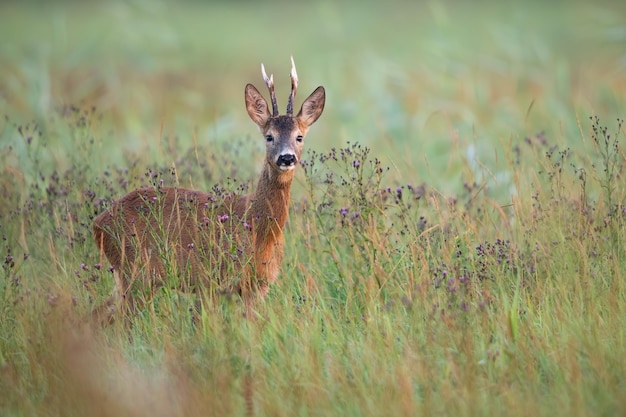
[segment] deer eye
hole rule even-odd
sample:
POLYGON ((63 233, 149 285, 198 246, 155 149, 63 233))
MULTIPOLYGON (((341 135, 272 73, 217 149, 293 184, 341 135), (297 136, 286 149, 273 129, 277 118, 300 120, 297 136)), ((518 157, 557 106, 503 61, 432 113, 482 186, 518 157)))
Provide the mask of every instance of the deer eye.
POLYGON ((303 141, 303 137, 302 135, 298 135, 296 139, 298 142, 302 142, 303 141))
POLYGON ((272 142, 274 139, 272 135, 266 135, 265 137, 267 142, 272 142))

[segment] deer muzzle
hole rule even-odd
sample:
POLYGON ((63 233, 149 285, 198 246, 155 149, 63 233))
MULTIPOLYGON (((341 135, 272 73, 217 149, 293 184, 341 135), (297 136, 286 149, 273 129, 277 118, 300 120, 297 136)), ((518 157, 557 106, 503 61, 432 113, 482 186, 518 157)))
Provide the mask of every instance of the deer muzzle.
POLYGON ((284 170, 282 171, 294 169, 296 165, 297 161, 296 155, 295 155, 291 153, 285 153, 278 156, 276 163, 279 168, 279 169, 284 170))

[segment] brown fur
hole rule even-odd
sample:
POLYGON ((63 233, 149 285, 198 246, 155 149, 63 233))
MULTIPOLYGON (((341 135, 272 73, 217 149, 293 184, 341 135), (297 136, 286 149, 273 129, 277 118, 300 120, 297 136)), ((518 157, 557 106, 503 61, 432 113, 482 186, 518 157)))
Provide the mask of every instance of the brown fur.
POLYGON ((255 298, 267 294, 269 287, 277 278, 283 257, 283 229, 287 220, 291 185, 295 169, 281 170, 278 157, 287 149, 289 154, 295 156, 295 166, 299 162, 302 150, 303 136, 321 114, 324 106, 325 94, 323 87, 318 87, 305 101, 297 116, 285 115, 271 116, 265 100, 254 86, 248 84, 245 89, 246 107, 251 118, 259 127, 264 137, 271 135, 272 141, 267 140, 266 158, 255 191, 245 196, 229 195, 217 202, 217 197, 200 191, 171 187, 144 188, 133 191, 117 200, 110 209, 100 214, 94 221, 94 238, 99 248, 114 268, 117 297, 113 296, 93 312, 97 320, 109 322, 117 306, 130 312, 136 308, 132 290, 150 293, 160 286, 166 285, 186 291, 196 291, 200 288, 227 290, 241 295, 249 313, 255 298))

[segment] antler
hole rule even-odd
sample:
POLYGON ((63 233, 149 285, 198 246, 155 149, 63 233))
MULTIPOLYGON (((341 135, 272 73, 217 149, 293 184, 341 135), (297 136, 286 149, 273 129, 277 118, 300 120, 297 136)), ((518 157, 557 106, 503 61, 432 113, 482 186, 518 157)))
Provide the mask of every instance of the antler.
POLYGON ((272 104, 273 114, 273 118, 279 115, 278 107, 274 87, 273 74, 268 77, 263 64, 261 64, 262 75, 265 82, 269 90, 272 104))
POLYGON ((291 82, 291 91, 288 100, 286 113, 289 115, 293 115, 293 103, 297 90, 298 78, 294 60, 292 55, 291 58, 291 65, 292 65, 290 74, 291 82))
MULTIPOLYGON (((291 82, 291 91, 288 100, 286 114, 289 115, 293 115, 293 102, 296 94, 298 82, 298 78, 294 60, 292 55, 291 57, 291 65, 292 65, 290 74, 291 82)), ((273 73, 268 77, 266 73, 265 68, 263 64, 261 64, 262 75, 265 82, 269 90, 272 104, 273 118, 279 115, 278 107, 274 88, 273 73)))

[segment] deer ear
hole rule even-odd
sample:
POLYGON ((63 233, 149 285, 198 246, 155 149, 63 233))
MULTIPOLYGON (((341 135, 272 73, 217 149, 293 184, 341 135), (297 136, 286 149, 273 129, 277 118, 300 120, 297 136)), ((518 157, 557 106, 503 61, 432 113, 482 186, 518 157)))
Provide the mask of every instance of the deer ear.
POLYGON ((325 90, 323 86, 319 86, 303 103, 300 111, 297 116, 299 120, 308 127, 314 123, 320 116, 324 108, 325 102, 325 90))
POLYGON ((247 112, 252 120, 261 128, 265 127, 270 116, 267 103, 263 97, 252 84, 247 84, 245 90, 245 99, 247 112))

